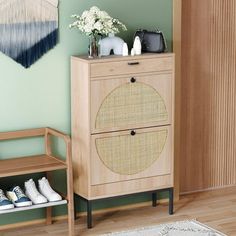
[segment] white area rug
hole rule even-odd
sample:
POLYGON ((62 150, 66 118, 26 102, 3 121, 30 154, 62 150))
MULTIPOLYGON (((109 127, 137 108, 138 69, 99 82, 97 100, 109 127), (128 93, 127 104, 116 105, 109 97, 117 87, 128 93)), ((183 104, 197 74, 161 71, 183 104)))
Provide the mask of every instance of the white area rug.
POLYGON ((226 235, 215 230, 194 220, 190 221, 182 221, 178 222, 170 223, 154 226, 142 228, 137 229, 133 230, 114 233, 110 233, 102 235, 104 236, 226 236, 226 235))

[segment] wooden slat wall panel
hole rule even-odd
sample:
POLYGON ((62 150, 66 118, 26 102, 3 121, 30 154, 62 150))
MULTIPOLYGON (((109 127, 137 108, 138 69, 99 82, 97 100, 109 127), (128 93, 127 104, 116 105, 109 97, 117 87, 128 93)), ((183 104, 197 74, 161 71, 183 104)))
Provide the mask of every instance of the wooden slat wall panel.
POLYGON ((180 170, 179 166, 180 162, 180 145, 181 141, 180 136, 181 131, 180 127, 181 119, 181 30, 182 24, 181 26, 182 10, 182 0, 173 0, 173 51, 175 54, 175 115, 174 113, 175 119, 175 127, 174 138, 175 142, 174 149, 174 184, 175 200, 179 200, 180 186, 180 170))
POLYGON ((236 184, 236 85, 236 0, 183 0, 182 31, 182 73, 181 122, 181 145, 180 178, 181 192, 189 192, 212 188, 216 188, 236 184))

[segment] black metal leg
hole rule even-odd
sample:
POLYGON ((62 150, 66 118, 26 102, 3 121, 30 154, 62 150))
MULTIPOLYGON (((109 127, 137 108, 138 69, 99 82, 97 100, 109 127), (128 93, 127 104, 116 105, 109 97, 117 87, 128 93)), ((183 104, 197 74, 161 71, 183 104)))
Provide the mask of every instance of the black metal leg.
POLYGON ((157 193, 155 192, 156 193, 152 193, 152 206, 155 207, 157 206, 157 193))
POLYGON ((77 217, 77 205, 76 198, 76 194, 74 194, 74 218, 76 221, 77 217))
POLYGON ((87 200, 87 225, 88 229, 91 229, 92 227, 92 201, 87 200))
POLYGON ((175 189, 171 188, 169 190, 169 214, 172 215, 173 215, 174 211, 173 213, 174 199, 174 190, 175 189))

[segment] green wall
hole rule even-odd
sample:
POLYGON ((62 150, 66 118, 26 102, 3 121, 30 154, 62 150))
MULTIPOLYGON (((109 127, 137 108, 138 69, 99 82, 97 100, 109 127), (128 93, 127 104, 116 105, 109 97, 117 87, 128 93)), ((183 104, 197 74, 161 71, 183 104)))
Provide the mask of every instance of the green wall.
MULTIPOLYGON (((0 53, 0 131, 5 131, 48 126, 70 133, 70 55, 85 54, 87 50, 88 41, 86 37, 82 35, 75 30, 69 30, 68 25, 72 22, 70 15, 76 13, 80 14, 84 10, 95 5, 107 11, 110 15, 119 19, 126 24, 128 31, 119 35, 131 44, 133 34, 137 28, 155 29, 157 26, 165 32, 169 47, 171 51, 172 35, 172 0, 97 0, 60 0, 60 43, 29 69, 25 69, 9 58, 0 53)), ((31 154, 35 154, 43 151, 43 143, 41 139, 5 142, 0 142, 0 160, 6 158, 31 154)), ((36 219, 44 216, 44 210, 36 210, 36 211, 0 216, 0 225, 19 221, 36 219)), ((150 200, 150 196, 145 195, 117 200, 103 202, 99 202, 95 208, 108 207, 137 202, 150 200)), ((0 179, 0 188, 5 189, 15 183, 21 184, 30 176, 23 176, 19 178, 14 178, 0 179)), ((66 187, 60 184, 64 179, 64 174, 60 172, 55 175, 57 179, 62 179, 55 184, 62 188, 66 187)), ((65 214, 65 208, 58 206, 55 210, 55 214, 65 214)), ((79 210, 84 210, 83 204, 80 204, 79 210)))

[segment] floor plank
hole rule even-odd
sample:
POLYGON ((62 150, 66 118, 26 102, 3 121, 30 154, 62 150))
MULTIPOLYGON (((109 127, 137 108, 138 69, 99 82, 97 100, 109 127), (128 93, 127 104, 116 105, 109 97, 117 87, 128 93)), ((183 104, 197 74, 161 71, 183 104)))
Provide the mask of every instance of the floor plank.
MULTIPOLYGON (((94 216, 94 228, 89 230, 86 227, 86 218, 82 217, 76 221, 76 229, 77 235, 84 236, 88 236, 99 235, 104 233, 113 232, 160 224, 162 223, 190 219, 195 219, 230 236, 236 236, 236 187, 229 188, 201 193, 192 194, 181 197, 179 202, 175 203, 175 213, 172 217, 168 215, 168 204, 163 204, 159 205, 155 208, 151 207, 142 207, 124 210, 117 210, 112 212, 100 214, 94 216)), ((22 235, 27 236, 53 236, 51 235, 59 236, 63 236, 67 235, 67 226, 66 222, 57 222, 50 226, 39 226, 29 227, 22 229, 13 230, 2 233, 1 236, 18 236, 22 235)))

